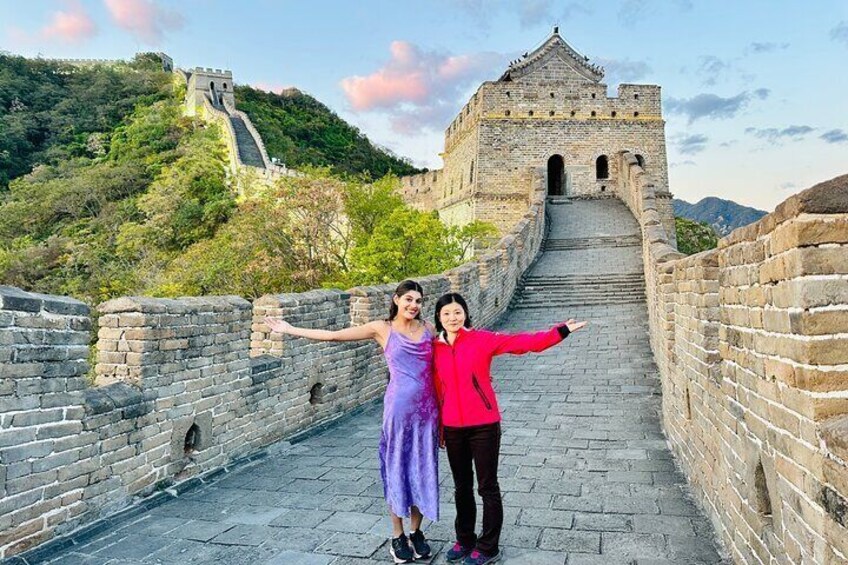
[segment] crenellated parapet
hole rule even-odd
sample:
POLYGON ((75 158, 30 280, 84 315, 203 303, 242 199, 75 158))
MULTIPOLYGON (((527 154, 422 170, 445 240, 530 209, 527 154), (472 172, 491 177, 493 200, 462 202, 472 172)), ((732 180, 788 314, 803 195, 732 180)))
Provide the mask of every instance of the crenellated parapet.
POLYGON ((848 557, 848 370, 848 174, 818 185, 788 199, 766 217, 721 239, 718 248, 688 257, 681 256, 671 244, 650 181, 632 157, 626 154, 620 195, 642 225, 651 343, 662 379, 664 428, 675 453, 701 503, 737 563, 781 562, 844 563, 848 557))
MULTIPOLYGON (((387 373, 380 348, 372 342, 315 342, 271 333, 264 321, 265 316, 281 317, 298 326, 335 330, 385 318, 395 284, 264 296, 251 303, 236 296, 167 299, 139 297, 116 298, 99 306, 97 342, 92 357, 89 345, 92 323, 87 305, 72 299, 28 293, 12 287, 0 287, 0 493, 1 557, 16 555, 41 545, 36 551, 49 551, 48 540, 67 534, 58 544, 82 538, 99 527, 96 521, 147 497, 148 502, 175 495, 185 484, 222 473, 234 462, 252 457, 271 444, 338 417, 383 395, 387 373), (95 386, 88 383, 89 360, 94 359, 95 386)), ((432 320, 435 297, 450 290, 464 294, 478 323, 489 324, 506 310, 515 287, 541 247, 545 227, 543 171, 531 173, 532 203, 514 229, 498 245, 475 260, 447 272, 418 279, 429 297, 423 315, 432 320)))
POLYGON ((436 209, 435 199, 440 192, 440 184, 443 174, 443 170, 432 170, 417 174, 405 176, 400 178, 401 184, 400 193, 406 203, 419 210, 432 210, 436 209))

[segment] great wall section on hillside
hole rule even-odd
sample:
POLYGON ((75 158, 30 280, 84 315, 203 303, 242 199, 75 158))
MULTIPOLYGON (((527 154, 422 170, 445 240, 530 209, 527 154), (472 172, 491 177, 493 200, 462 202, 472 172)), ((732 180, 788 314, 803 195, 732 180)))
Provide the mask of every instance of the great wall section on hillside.
MULTIPOLYGON (((562 411, 548 405, 545 441, 524 452, 510 442, 504 467, 514 469, 504 491, 546 516, 572 514, 574 526, 513 541, 517 551, 593 553, 627 559, 650 557, 677 563, 713 563, 719 558, 709 543, 697 556, 685 552, 710 536, 689 508, 670 504, 664 484, 677 482, 658 443, 669 446, 695 498, 729 557, 736 563, 848 563, 848 174, 794 195, 765 218, 722 239, 717 249, 686 258, 676 251, 666 165, 664 128, 656 85, 621 85, 618 98, 607 98, 602 74, 554 33, 539 49, 511 65, 498 81, 484 83, 446 132, 445 169, 403 179, 404 195, 416 207, 439 210, 454 224, 482 218, 497 221, 504 235, 495 247, 455 270, 419 279, 430 298, 450 290, 464 294, 478 326, 521 317, 521 312, 582 311, 625 347, 644 347, 653 357, 636 361, 615 356, 616 344, 599 333, 585 334, 596 353, 551 366, 542 357, 530 372, 502 383, 508 419, 521 417, 509 407, 542 402, 534 393, 561 394, 562 411), (592 508, 564 506, 606 490, 630 500, 592 508), (599 386, 567 378, 570 368, 586 366, 611 375, 599 386), (652 399, 661 391, 662 442, 658 430, 625 433, 652 420, 652 399), (634 420, 573 434, 581 425, 630 414, 634 420), (607 525, 581 529, 588 515, 607 525)), ((77 300, 0 288, 0 556, 26 564, 92 544, 92 564, 103 532, 201 484, 211 484, 259 454, 289 449, 277 442, 368 406, 382 394, 386 376, 380 350, 372 343, 318 344, 271 334, 262 319, 279 315, 296 324, 333 329, 384 317, 393 285, 261 297, 252 304, 235 296, 174 299, 123 297, 98 305, 97 386, 87 384, 91 319, 88 307, 77 300)), ((234 172, 244 168, 266 178, 292 173, 271 163, 249 119, 234 108, 231 73, 197 68, 183 75, 196 109, 225 127, 234 172)), ((522 532, 540 526, 521 510, 510 527, 522 532)))

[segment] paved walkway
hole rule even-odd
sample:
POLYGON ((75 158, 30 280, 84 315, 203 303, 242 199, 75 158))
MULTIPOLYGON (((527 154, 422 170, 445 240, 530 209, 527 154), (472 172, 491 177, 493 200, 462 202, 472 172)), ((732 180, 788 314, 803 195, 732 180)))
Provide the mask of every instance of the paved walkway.
MULTIPOLYGON (((644 301, 611 302, 598 305, 536 308, 518 303, 500 326, 507 331, 542 328, 570 317, 590 320, 590 326, 542 355, 498 358, 493 368, 504 413, 504 431, 500 474, 505 506, 504 563, 536 565, 703 564, 720 562, 711 526, 688 497, 684 477, 676 470, 660 428, 660 389, 646 334, 647 315, 644 301)), ((72 548, 51 563, 82 564, 202 563, 308 565, 389 563, 387 540, 390 529, 383 501, 376 457, 381 407, 375 406, 347 421, 275 455, 237 470, 219 481, 153 509, 129 523, 120 524, 85 546, 72 548)), ((553 240, 638 234, 638 228, 624 206, 615 201, 581 201, 550 207, 553 240)), ((529 275, 600 275, 641 270, 638 246, 598 248, 596 243, 589 248, 546 252, 529 275)), ((426 525, 426 532, 437 552, 432 563, 444 563, 444 546, 453 540, 452 486, 446 459, 442 453, 442 521, 426 525)))

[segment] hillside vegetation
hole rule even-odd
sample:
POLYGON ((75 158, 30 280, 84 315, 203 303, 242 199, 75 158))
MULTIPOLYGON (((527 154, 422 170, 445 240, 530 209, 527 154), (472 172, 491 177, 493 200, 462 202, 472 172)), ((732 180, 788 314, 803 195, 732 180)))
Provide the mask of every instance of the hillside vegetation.
POLYGON ((675 217, 675 222, 678 250, 682 253, 689 255, 710 249, 716 248, 718 243, 718 236, 712 227, 704 222, 698 222, 680 217, 675 217))
POLYGON ((386 149, 376 147, 357 129, 345 122, 324 105, 312 97, 295 89, 290 89, 281 94, 271 93, 245 86, 239 86, 235 88, 236 106, 246 112, 261 135, 269 155, 278 158, 290 167, 298 168, 305 165, 326 166, 336 173, 357 173, 368 172, 375 178, 391 173, 401 176, 418 172, 409 162, 389 153, 386 149))
POLYGON ((102 65, 86 68, 77 68, 56 62, 27 59, 0 53, 0 192, 7 188, 10 180, 30 172, 35 164, 55 164, 68 159, 97 156, 105 153, 103 134, 113 131, 139 104, 149 105, 165 97, 172 76, 161 71, 161 63, 155 55, 141 55, 126 64, 102 65))
MULTIPOLYGON (((185 86, 145 56, 126 64, 77 69, 12 57, 0 58, 0 93, 11 83, 19 94, 3 98, 0 115, 6 147, 2 171, 9 183, 0 198, 0 282, 34 291, 74 296, 92 304, 121 295, 171 296, 209 294, 238 294, 250 298, 266 293, 300 291, 325 285, 348 286, 385 282, 437 272, 459 264, 475 239, 493 236, 493 227, 477 223, 462 229, 444 227, 436 215, 409 209, 397 194, 398 178, 391 173, 372 183, 369 173, 392 171, 404 163, 371 147, 342 167, 345 144, 327 142, 357 131, 330 121, 325 129, 320 120, 311 122, 298 142, 307 150, 291 149, 299 157, 304 176, 285 178, 270 186, 249 178, 228 179, 226 148, 219 128, 182 114, 185 86), (51 109, 43 99, 53 95, 58 84, 78 93, 51 109), (232 187, 238 179, 245 192, 238 198, 232 187), (88 91, 80 85, 87 76, 88 91), (111 88, 123 94, 112 97, 111 88)), ((253 109, 276 115, 259 100, 253 109)), ((362 149, 363 137, 350 143, 362 149)))

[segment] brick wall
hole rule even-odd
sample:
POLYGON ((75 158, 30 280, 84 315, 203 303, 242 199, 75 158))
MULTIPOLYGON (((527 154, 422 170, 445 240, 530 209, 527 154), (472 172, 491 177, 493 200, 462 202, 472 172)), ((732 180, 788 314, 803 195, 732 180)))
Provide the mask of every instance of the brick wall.
POLYGON ((839 177, 793 196, 759 222, 735 231, 720 241, 718 249, 684 258, 670 246, 651 180, 629 155, 624 155, 619 194, 642 224, 652 346, 662 378, 664 427, 672 449, 736 563, 845 563, 848 559, 848 329, 848 176, 839 177))
MULTIPOLYGON (((88 386, 90 320, 88 307, 72 299, 28 293, 8 286, 0 289, 0 557, 12 556, 120 509, 158 489, 218 469, 265 446, 348 411, 382 394, 387 376, 380 348, 371 342, 323 343, 271 334, 262 319, 267 315, 281 316, 294 324, 315 328, 337 329, 386 317, 393 285, 263 296, 252 304, 236 296, 163 299, 128 297, 101 303, 96 357, 97 386, 88 386)), ((450 290, 464 294, 477 324, 489 324, 506 309, 519 278, 538 253, 544 233, 543 171, 532 174, 532 204, 512 230, 494 249, 449 272, 419 279, 428 298, 424 313, 431 320, 437 296, 450 290)))

